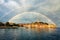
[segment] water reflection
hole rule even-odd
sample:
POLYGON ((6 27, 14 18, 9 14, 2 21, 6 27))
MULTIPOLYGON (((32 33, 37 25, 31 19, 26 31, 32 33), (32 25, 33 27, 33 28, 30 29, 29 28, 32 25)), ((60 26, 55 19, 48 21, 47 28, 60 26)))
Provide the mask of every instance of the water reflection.
MULTIPOLYGON (((49 33, 50 31, 48 31, 46 32, 45 28, 43 31, 41 29, 38 29, 38 28, 24 28, 24 27, 21 27, 17 29, 0 29, 0 40, 52 40, 53 39, 53 40, 56 40, 57 39, 57 33, 58 31, 56 32, 56 30, 54 28, 53 31, 51 33, 49 33)), ((58 35, 59 36, 60 34, 58 35)), ((52 29, 51 30, 52 30, 52 29)), ((59 38, 59 37, 58 37, 59 38)), ((59 39, 58 39, 59 40, 59 39)))
POLYGON ((27 27, 25 27, 26 29, 38 32, 43 32, 43 31, 48 33, 53 32, 57 29, 55 28, 50 28, 48 27, 49 28, 45 27, 41 28, 43 27, 39 28, 40 27, 31 27, 33 28, 27 27))

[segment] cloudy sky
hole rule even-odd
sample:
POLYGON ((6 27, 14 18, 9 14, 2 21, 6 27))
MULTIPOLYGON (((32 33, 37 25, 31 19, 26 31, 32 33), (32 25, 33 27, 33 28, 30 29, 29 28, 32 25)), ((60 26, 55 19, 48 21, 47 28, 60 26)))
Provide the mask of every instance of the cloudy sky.
POLYGON ((24 12, 34 12, 39 13, 46 16, 55 23, 56 23, 59 28, 60 24, 60 16, 59 18, 60 14, 60 0, 0 0, 0 21, 3 22, 7 22, 8 21, 13 17, 24 12))

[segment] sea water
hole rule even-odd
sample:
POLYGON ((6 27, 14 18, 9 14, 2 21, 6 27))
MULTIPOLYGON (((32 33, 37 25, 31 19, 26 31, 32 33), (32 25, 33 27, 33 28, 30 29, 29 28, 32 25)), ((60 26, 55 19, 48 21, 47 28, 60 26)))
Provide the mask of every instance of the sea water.
POLYGON ((55 31, 50 33, 49 32, 39 31, 35 30, 37 29, 29 29, 22 27, 21 27, 17 29, 0 29, 0 40, 60 40, 60 28, 56 28, 56 30, 55 31))

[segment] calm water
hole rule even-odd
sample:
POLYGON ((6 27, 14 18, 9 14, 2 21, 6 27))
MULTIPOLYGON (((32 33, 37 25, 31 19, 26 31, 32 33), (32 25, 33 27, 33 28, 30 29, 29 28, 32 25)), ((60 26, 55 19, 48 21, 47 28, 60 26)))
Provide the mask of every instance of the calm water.
POLYGON ((0 29, 0 40, 60 40, 60 28, 56 28, 56 30, 55 31, 50 33, 50 32, 41 31, 37 29, 38 30, 34 29, 29 29, 23 28, 20 28, 16 29, 0 29))

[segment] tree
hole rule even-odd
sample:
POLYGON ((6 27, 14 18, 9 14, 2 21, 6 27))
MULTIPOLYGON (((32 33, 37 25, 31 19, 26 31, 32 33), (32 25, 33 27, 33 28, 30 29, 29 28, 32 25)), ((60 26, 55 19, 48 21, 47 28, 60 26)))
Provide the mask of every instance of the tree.
POLYGON ((19 26, 19 25, 14 23, 13 26, 19 26))
POLYGON ((39 22, 41 24, 45 24, 43 22, 39 22))
POLYGON ((48 25, 48 23, 44 23, 47 25, 48 25))
POLYGON ((9 22, 6 22, 6 26, 9 26, 10 25, 9 22))
POLYGON ((0 22, 0 26, 4 26, 4 23, 0 22))

